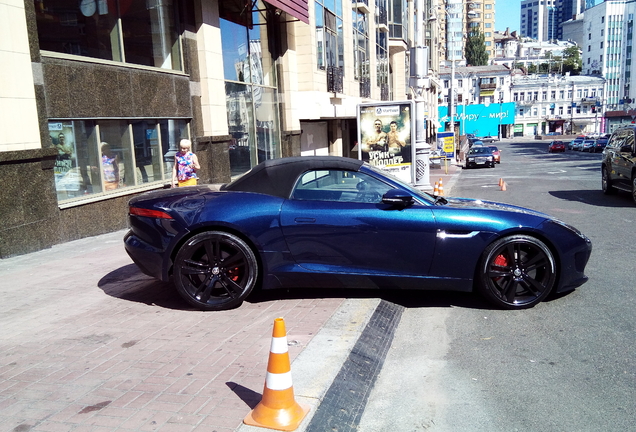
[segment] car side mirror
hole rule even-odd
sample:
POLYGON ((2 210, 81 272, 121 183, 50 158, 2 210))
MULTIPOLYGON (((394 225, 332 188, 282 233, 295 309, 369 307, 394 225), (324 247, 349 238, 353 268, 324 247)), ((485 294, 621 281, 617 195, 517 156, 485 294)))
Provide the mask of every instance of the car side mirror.
POLYGON ((409 206, 414 203, 414 198, 409 193, 399 189, 391 189, 384 194, 381 201, 385 204, 391 205, 400 208, 404 208, 409 206))

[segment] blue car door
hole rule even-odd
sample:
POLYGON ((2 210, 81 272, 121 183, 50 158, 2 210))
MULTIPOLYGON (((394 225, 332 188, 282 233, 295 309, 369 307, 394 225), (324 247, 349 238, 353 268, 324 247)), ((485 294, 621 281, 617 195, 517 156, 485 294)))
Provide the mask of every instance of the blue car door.
MULTIPOLYGON (((430 206, 417 204, 401 210, 381 202, 381 194, 391 187, 378 186, 379 190, 368 198, 361 193, 348 195, 344 179, 333 187, 313 189, 321 193, 312 197, 309 188, 302 194, 296 194, 303 199, 292 198, 285 201, 282 207, 280 220, 283 233, 289 249, 295 261, 305 269, 318 272, 411 276, 427 276, 435 252, 436 226, 433 213, 430 206)), ((355 180, 359 182, 362 176, 357 172, 355 180)))

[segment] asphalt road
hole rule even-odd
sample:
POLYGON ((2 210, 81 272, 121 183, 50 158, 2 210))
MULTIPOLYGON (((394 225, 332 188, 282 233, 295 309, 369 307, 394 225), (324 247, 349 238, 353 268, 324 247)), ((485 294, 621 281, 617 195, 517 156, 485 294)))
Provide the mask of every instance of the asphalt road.
POLYGON ((494 168, 463 170, 453 190, 453 195, 493 200, 529 207, 549 213, 577 227, 592 240, 594 248, 586 272, 590 280, 573 292, 544 302, 532 309, 521 311, 496 310, 473 294, 441 293, 408 293, 393 300, 406 306, 383 368, 373 390, 358 430, 363 432, 388 431, 636 431, 636 363, 635 302, 633 273, 636 250, 633 233, 636 209, 628 193, 605 197, 600 190, 600 155, 568 151, 563 154, 547 154, 547 141, 522 142, 510 140, 498 143, 502 151, 502 163, 494 168), (500 178, 506 182, 506 192, 497 185, 500 178))

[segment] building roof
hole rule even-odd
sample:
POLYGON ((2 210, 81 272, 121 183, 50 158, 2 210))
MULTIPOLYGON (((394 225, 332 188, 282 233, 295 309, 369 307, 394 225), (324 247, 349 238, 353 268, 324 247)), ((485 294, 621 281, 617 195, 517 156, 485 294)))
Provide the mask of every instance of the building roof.
MULTIPOLYGON (((505 65, 501 65, 493 64, 494 65, 476 66, 457 66, 455 69, 455 73, 458 75, 469 75, 467 74, 476 75, 510 75, 513 71, 509 67, 505 65)), ((451 67, 440 67, 439 74, 440 78, 442 76, 451 75, 451 67)))
POLYGON ((529 75, 524 75, 513 77, 513 85, 520 86, 526 85, 531 86, 546 84, 555 84, 559 83, 563 84, 586 85, 602 85, 606 81, 602 78, 597 76, 583 75, 557 75, 553 74, 549 75, 543 74, 533 74, 529 75))

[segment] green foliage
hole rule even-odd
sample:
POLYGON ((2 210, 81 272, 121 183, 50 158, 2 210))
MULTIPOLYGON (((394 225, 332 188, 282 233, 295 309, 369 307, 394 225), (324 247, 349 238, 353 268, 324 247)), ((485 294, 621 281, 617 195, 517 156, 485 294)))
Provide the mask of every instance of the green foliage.
POLYGON ((580 75, 582 68, 582 62, 580 48, 577 46, 567 47, 563 52, 563 73, 568 72, 572 75, 580 75))
POLYGON ((486 50, 484 34, 477 27, 470 32, 466 41, 465 50, 466 63, 473 66, 482 66, 488 64, 489 57, 486 50))

